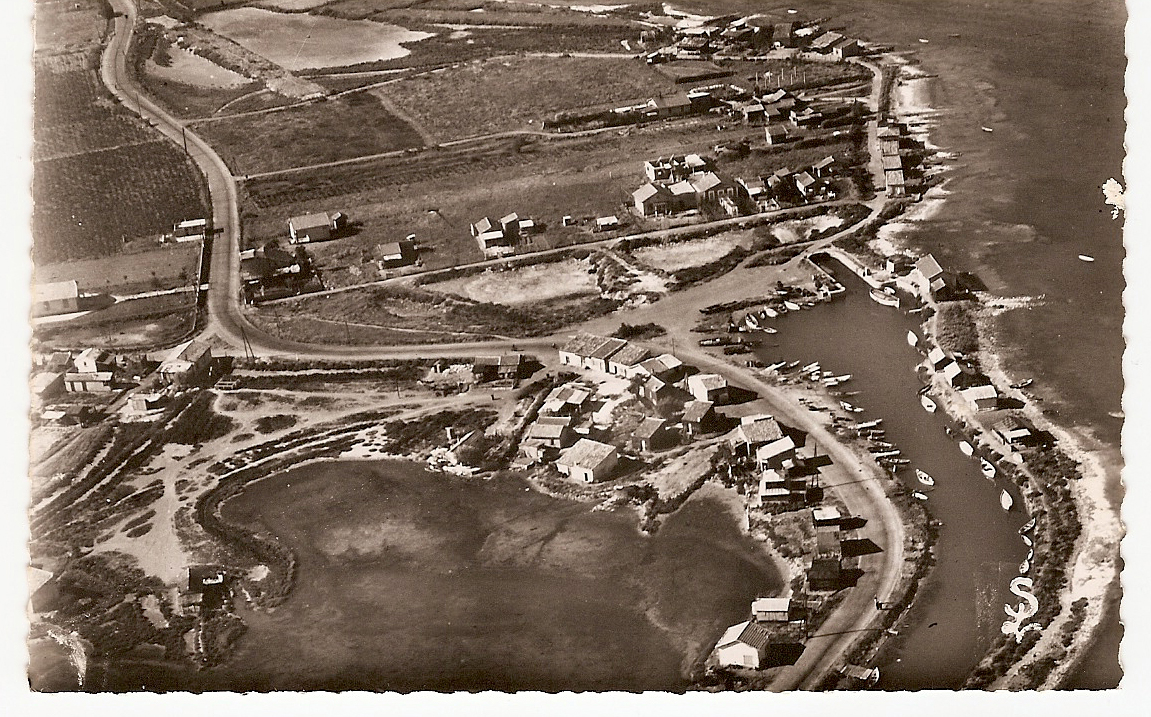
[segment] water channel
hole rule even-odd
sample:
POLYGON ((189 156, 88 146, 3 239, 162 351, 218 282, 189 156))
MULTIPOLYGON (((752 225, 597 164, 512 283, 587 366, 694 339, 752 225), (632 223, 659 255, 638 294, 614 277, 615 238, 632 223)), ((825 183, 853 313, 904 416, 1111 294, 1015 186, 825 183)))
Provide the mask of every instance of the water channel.
POLYGON ((860 421, 882 418, 887 441, 896 444, 910 462, 896 477, 911 489, 928 492, 927 509, 933 518, 943 523, 936 549, 937 565, 923 585, 901 634, 886 647, 880 663, 883 689, 957 688, 999 631, 1005 603, 1016 603, 1007 588, 1027 550, 1016 531, 1029 517, 1020 510, 1018 492, 1011 488, 1017 504, 1012 512, 1004 512, 999 504, 1000 489, 1010 487, 1005 480, 995 484, 982 476, 977 460, 964 455, 944 428, 954 424, 943 412, 927 413, 919 402, 918 391, 923 385, 915 371, 924 356, 906 340, 909 329, 921 335, 918 316, 877 304, 869 298, 867 284, 834 260, 826 266, 849 291, 834 301, 806 311, 789 313, 771 322, 780 333, 765 337, 756 358, 769 363, 785 360, 818 361, 825 370, 854 376, 843 388, 857 393, 846 400, 866 410, 858 415, 860 421), (912 468, 920 468, 936 478, 935 488, 926 490, 915 478, 912 468))

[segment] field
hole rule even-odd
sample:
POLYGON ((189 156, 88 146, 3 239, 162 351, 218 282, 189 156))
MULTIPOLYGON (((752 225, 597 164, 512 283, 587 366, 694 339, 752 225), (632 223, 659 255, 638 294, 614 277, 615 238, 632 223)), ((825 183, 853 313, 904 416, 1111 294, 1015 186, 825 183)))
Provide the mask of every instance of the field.
POLYGON ((575 260, 546 263, 505 271, 486 272, 475 276, 427 285, 423 288, 443 293, 458 295, 482 303, 514 305, 546 300, 562 296, 585 293, 599 293, 594 273, 589 273, 587 263, 575 260))
POLYGON ((705 265, 721 259, 738 246, 750 246, 752 239, 750 234, 728 232, 703 239, 658 245, 636 249, 631 253, 641 262, 656 269, 671 273, 682 269, 705 265))
POLYGON ((49 54, 68 53, 92 49, 98 46, 103 36, 106 18, 101 0, 73 0, 66 2, 36 2, 34 14, 34 44, 36 52, 49 54))
POLYGON ((401 43, 415 42, 427 37, 428 33, 409 31, 402 27, 367 21, 346 19, 302 13, 284 13, 249 7, 244 7, 201 15, 197 21, 211 30, 234 41, 290 71, 344 66, 403 57, 409 52, 401 43))
POLYGON ((94 69, 94 58, 73 55, 36 60, 34 111, 33 233, 35 262, 44 263, 112 255, 120 252, 126 240, 163 233, 176 221, 205 215, 207 203, 202 177, 180 149, 163 139, 116 102, 101 84, 94 69))
POLYGON ((206 89, 233 89, 250 83, 249 78, 220 66, 209 60, 182 48, 173 48, 168 51, 169 62, 167 66, 159 64, 150 57, 145 66, 145 71, 160 81, 174 82, 206 89))
POLYGON ((181 287, 195 282, 200 253, 200 244, 195 242, 168 245, 158 249, 117 256, 78 260, 68 262, 37 265, 33 272, 33 283, 43 283, 75 279, 83 292, 114 292, 120 295, 181 287))
POLYGON ((69 321, 41 324, 34 329, 33 338, 43 348, 79 348, 91 346, 128 349, 172 344, 186 337, 194 328, 196 312, 195 294, 189 292, 120 302, 109 307, 69 321))
POLYGON ((197 125, 196 129, 221 155, 235 174, 251 174, 308 165, 421 146, 422 138, 410 125, 388 112, 378 99, 369 93, 355 93, 344 97, 258 115, 218 120, 197 125))
POLYGON ((534 57, 493 59, 406 79, 380 89, 399 107, 440 141, 515 129, 540 129, 542 121, 560 111, 607 103, 624 102, 655 96, 672 88, 671 80, 639 61, 623 59, 574 57, 561 58, 534 57))

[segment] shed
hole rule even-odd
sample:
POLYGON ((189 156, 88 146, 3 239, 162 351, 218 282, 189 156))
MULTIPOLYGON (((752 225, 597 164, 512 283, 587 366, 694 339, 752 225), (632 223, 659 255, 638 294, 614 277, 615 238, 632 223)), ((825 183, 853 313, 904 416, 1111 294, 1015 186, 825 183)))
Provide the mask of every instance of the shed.
POLYGON ((989 384, 980 386, 976 386, 960 391, 961 395, 978 411, 995 410, 998 406, 998 396, 997 391, 993 385, 989 384))
POLYGON ((608 477, 619 460, 616 447, 582 437, 575 445, 565 451, 556 462, 556 467, 560 472, 573 478, 588 483, 600 481, 608 477))
POLYGON ((741 449, 744 454, 750 456, 760 447, 784 438, 784 434, 780 425, 772 416, 762 415, 743 417, 739 426, 734 429, 728 438, 729 443, 736 449, 741 449))
POLYGON ((411 241, 404 240, 376 245, 375 254, 381 268, 397 268, 414 264, 417 258, 417 253, 414 245, 411 241))
POLYGON ((786 622, 789 618, 791 603, 791 598, 785 597, 765 598, 761 597, 754 600, 751 607, 754 619, 758 622, 786 622))
POLYGON ((716 416, 713 402, 692 400, 684 404, 684 411, 681 421, 687 436, 694 436, 709 432, 715 428, 716 416))
POLYGON ((838 509, 834 506, 822 506, 812 509, 812 515, 813 521, 816 527, 823 526, 833 526, 837 527, 840 525, 841 515, 838 509))
POLYGON ((779 467, 786 461, 794 458, 797 448, 791 436, 785 434, 780 438, 759 446, 755 452, 757 465, 779 467))
POLYGON ((915 270, 929 283, 939 277, 943 274, 943 269, 931 253, 917 260, 915 270))
POLYGON ((630 443, 633 449, 649 452, 663 446, 666 443, 662 440, 666 434, 664 430, 667 421, 656 417, 648 417, 643 419, 632 435, 630 443))
POLYGON ((955 386, 958 380, 964 373, 961 366, 953 361, 949 360, 943 364, 942 369, 941 369, 945 379, 949 385, 955 386))
POLYGON ((756 623, 748 621, 729 627, 717 643, 715 650, 716 660, 722 668, 731 666, 758 669, 766 658, 769 635, 767 631, 756 623))
POLYGON ((948 361, 950 360, 946 353, 939 347, 935 346, 928 352, 928 360, 932 367, 937 370, 948 361))
POLYGON ((812 165, 812 172, 816 177, 823 178, 833 173, 835 166, 835 160, 834 156, 827 156, 812 165))
POLYGON ((107 392, 112 390, 113 373, 109 371, 102 371, 98 372, 81 372, 65 373, 64 378, 64 386, 66 392, 107 392))
POLYGON ((670 383, 682 378, 686 370, 683 362, 673 355, 667 353, 647 359, 639 363, 635 371, 637 375, 644 375, 653 376, 670 383))
POLYGON ((1010 445, 1025 445, 1033 442, 1034 436, 1031 428, 1024 424, 1017 417, 1010 416, 994 424, 994 432, 1006 443, 1010 445))
POLYGON ((841 577, 841 566, 840 559, 827 557, 816 557, 807 572, 808 585, 810 589, 823 591, 827 590, 834 591, 840 589, 841 577))

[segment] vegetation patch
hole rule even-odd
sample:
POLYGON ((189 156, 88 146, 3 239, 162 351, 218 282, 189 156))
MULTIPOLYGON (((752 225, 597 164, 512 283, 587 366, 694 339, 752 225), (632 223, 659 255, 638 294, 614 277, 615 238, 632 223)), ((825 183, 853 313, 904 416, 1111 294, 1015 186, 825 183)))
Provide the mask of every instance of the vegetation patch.
POLYGON ((651 323, 632 325, 625 323, 621 323, 620 327, 612 334, 613 337, 627 340, 636 340, 640 341, 653 339, 667 334, 667 330, 662 326, 655 323, 651 323))
POLYGON ((285 414, 278 414, 271 416, 263 416, 257 419, 255 423, 255 430, 261 434, 267 434, 291 428, 299 421, 295 415, 285 414))
POLYGON ((935 317, 936 325, 936 337, 940 347, 949 352, 959 352, 965 354, 973 354, 979 349, 978 332, 973 312, 978 305, 970 301, 951 301, 938 303, 935 317))
POLYGON ((570 259, 563 261, 537 264, 505 271, 488 270, 474 276, 434 284, 436 291, 460 296, 476 302, 506 305, 515 305, 548 300, 558 297, 578 294, 599 293, 594 268, 589 272, 588 263, 570 259))

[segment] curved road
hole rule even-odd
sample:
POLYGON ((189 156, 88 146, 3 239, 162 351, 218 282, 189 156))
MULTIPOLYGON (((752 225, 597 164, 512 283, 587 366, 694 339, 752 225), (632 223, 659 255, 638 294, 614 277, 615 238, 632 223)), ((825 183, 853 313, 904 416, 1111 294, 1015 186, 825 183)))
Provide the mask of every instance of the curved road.
MULTIPOLYGON (((315 358, 418 358, 459 355, 473 349, 504 350, 513 346, 513 341, 396 347, 323 346, 279 339, 251 325, 242 314, 240 301, 238 197, 231 172, 209 145, 140 92, 127 67, 126 54, 138 13, 132 0, 108 0, 117 14, 108 46, 102 56, 101 75, 106 86, 118 99, 179 145, 184 145, 207 179, 213 207, 213 224, 217 230, 210 262, 211 287, 207 300, 208 324, 204 335, 214 335, 236 349, 247 343, 263 353, 315 358)), ((875 595, 886 597, 898 582, 902 562, 903 526, 879 484, 878 471, 873 471, 794 402, 750 372, 714 358, 696 349, 684 350, 693 361, 737 378, 740 383, 757 390, 777 406, 779 413, 818 438, 845 474, 855 478, 836 488, 854 514, 871 517, 870 527, 885 547, 884 552, 871 558, 870 570, 809 643, 799 663, 780 672, 773 689, 812 689, 839 662, 858 636, 873 628, 878 614, 872 602, 875 595)), ((514 341, 519 349, 550 349, 553 338, 514 341)), ((878 200, 868 203, 874 217, 883 201, 878 200)), ((826 245, 833 236, 817 244, 826 245)))

